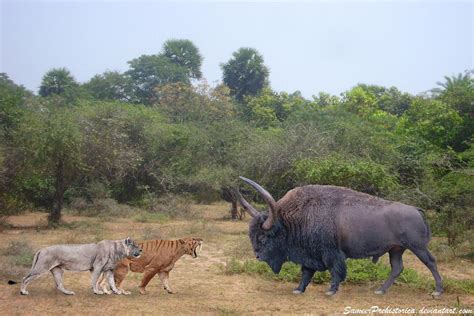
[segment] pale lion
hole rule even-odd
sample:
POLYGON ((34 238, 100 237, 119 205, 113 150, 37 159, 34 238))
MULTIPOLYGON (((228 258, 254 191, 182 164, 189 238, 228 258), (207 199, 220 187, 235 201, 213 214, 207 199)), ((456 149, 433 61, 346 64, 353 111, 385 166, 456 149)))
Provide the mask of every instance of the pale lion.
POLYGON ((75 271, 91 271, 91 277, 93 292, 96 294, 105 294, 98 286, 97 281, 99 276, 104 273, 110 287, 115 294, 122 294, 122 291, 116 287, 113 275, 113 270, 117 262, 126 257, 130 257, 139 258, 142 250, 138 247, 134 241, 128 238, 121 240, 104 240, 95 244, 63 245, 56 245, 43 248, 36 252, 30 273, 24 277, 21 284, 20 293, 24 295, 28 295, 27 287, 29 283, 44 273, 50 271, 54 277, 58 290, 67 295, 73 295, 73 292, 64 288, 62 281, 62 277, 64 270, 75 271))

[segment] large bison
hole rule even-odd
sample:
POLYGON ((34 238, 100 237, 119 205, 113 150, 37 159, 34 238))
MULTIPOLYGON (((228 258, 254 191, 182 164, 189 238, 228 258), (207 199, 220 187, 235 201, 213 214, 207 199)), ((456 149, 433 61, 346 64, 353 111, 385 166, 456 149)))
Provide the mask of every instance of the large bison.
POLYGON ((365 258, 372 257, 374 262, 385 253, 389 253, 391 272, 389 277, 375 293, 384 294, 403 270, 402 255, 406 249, 411 250, 430 270, 435 280, 436 288, 432 295, 436 297, 442 294, 443 290, 435 259, 427 249, 427 245, 430 239, 430 230, 418 208, 397 202, 389 201, 346 188, 326 185, 309 185, 295 188, 286 193, 277 203, 268 191, 250 179, 239 177, 257 190, 269 207, 269 214, 257 212, 239 193, 239 201, 253 218, 249 225, 249 236, 257 259, 267 262, 274 273, 279 273, 284 262, 291 261, 302 265, 302 278, 300 284, 293 292, 297 294, 303 293, 316 271, 330 270, 332 281, 326 295, 336 294, 340 283, 346 278, 345 258, 365 258))

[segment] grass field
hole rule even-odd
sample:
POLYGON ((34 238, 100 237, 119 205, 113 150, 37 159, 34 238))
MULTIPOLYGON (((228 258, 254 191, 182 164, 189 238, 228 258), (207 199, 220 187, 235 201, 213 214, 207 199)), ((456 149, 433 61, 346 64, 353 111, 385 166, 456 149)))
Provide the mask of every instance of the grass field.
MULTIPOLYGON (((293 282, 277 280, 263 273, 232 270, 228 265, 237 263, 253 262, 252 250, 247 235, 247 221, 235 222, 228 220, 228 204, 208 205, 190 205, 193 215, 186 219, 172 219, 162 216, 137 215, 121 218, 113 216, 97 218, 65 214, 64 218, 65 224, 56 229, 45 229, 46 213, 31 213, 7 218, 8 223, 0 233, 0 303, 2 315, 41 315, 45 314, 64 315, 87 314, 91 315, 132 314, 144 315, 153 314, 163 315, 190 314, 232 315, 249 314, 343 314, 349 306, 358 309, 394 307, 420 309, 449 307, 474 309, 474 295, 472 291, 472 279, 474 275, 474 266, 472 260, 458 257, 443 258, 444 253, 437 253, 441 275, 453 284, 462 284, 461 288, 452 285, 440 299, 435 300, 429 295, 430 291, 426 284, 397 282, 383 297, 372 293, 382 283, 378 281, 345 282, 336 296, 328 298, 324 294, 328 284, 312 283, 303 295, 295 296, 291 291, 297 284, 293 282), (185 256, 178 262, 170 275, 170 284, 177 294, 167 294, 157 277, 150 282, 147 295, 139 295, 137 288, 141 275, 133 273, 128 276, 123 287, 133 292, 128 296, 105 295, 95 296, 90 288, 90 274, 86 272, 66 272, 64 276, 65 287, 76 292, 75 296, 65 296, 55 289, 52 275, 45 275, 29 285, 30 296, 20 296, 18 285, 7 285, 8 279, 19 280, 29 271, 33 251, 43 246, 61 243, 81 243, 97 241, 103 239, 119 239, 127 236, 138 240, 156 238, 171 239, 188 236, 202 237, 205 243, 197 259, 185 256)), ((404 256, 405 267, 413 269, 424 281, 428 280, 431 287, 433 281, 427 268, 411 253, 407 251, 404 256)), ((382 263, 387 264, 387 254, 382 259, 382 263)))

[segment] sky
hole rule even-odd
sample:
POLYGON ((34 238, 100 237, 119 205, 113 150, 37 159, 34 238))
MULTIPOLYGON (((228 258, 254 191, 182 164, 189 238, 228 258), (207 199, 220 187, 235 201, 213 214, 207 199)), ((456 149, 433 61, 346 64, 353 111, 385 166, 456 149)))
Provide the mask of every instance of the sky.
POLYGON ((360 83, 394 86, 403 91, 415 94, 434 88, 446 75, 451 76, 473 68, 474 34, 474 1, 224 1, 41 1, 22 1, 0 0, 0 35, 0 72, 5 72, 14 81, 37 93, 43 75, 52 68, 66 67, 80 83, 85 82, 95 75, 108 70, 127 71, 127 62, 144 54, 158 54, 167 39, 189 39, 197 46, 204 58, 201 72, 211 85, 222 80, 221 64, 227 62, 239 47, 252 47, 260 52, 270 70, 270 83, 273 90, 291 92, 299 90, 307 99, 321 91, 337 95, 360 83))

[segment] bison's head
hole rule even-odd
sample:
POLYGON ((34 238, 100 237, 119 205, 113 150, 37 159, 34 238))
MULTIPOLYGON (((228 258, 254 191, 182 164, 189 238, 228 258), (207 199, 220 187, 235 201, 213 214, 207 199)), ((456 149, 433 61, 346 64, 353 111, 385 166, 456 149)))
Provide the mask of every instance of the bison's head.
POLYGON ((272 269, 274 273, 279 273, 283 264, 287 259, 286 234, 286 230, 277 217, 278 207, 272 196, 264 189, 259 185, 251 180, 241 177, 246 182, 255 188, 261 195, 264 200, 269 204, 270 210, 268 214, 257 212, 239 193, 239 200, 242 205, 253 218, 249 225, 249 236, 257 259, 267 262, 272 269))

